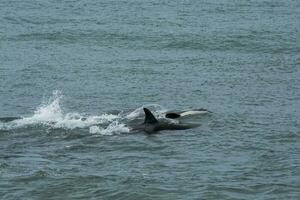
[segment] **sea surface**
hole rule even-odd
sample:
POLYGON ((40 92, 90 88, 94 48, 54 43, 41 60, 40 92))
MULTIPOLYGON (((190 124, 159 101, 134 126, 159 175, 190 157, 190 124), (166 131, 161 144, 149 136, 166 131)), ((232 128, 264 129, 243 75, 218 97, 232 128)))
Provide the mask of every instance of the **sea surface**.
POLYGON ((276 199, 300 199, 300 0, 294 0, 120 0, 0 0, 0 200, 63 199, 126 199, 130 200, 151 199, 219 199, 223 200, 244 199, 255 200, 276 199), (142 107, 148 107, 159 117, 168 110, 181 110, 193 108, 206 108, 212 113, 198 117, 199 127, 187 130, 165 131, 150 135, 140 131, 132 132, 126 121, 143 118, 142 107))

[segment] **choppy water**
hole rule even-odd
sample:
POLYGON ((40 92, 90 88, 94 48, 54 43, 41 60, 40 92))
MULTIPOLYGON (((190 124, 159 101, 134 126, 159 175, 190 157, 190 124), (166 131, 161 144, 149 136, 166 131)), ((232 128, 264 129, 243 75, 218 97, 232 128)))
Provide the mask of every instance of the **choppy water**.
POLYGON ((0 117, 24 117, 8 122, 0 121, 0 199, 228 199, 300 199, 300 46, 300 1, 258 0, 233 0, 139 1, 135 0, 117 1, 112 0, 102 1, 82 0, 78 1, 0 0, 0 117), (201 126, 191 130, 165 131, 151 136, 141 132, 131 133, 123 119, 140 116, 142 106, 150 106, 158 114, 166 110, 204 107, 212 111, 211 115, 201 118, 201 126))

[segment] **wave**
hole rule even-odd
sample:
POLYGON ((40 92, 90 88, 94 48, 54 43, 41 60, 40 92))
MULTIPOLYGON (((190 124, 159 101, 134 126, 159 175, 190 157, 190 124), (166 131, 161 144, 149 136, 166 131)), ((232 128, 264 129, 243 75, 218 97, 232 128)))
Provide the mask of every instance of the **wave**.
POLYGON ((10 130, 29 127, 30 126, 44 126, 50 129, 66 129, 70 130, 79 128, 83 129, 88 128, 90 133, 106 135, 110 135, 116 133, 127 132, 131 129, 124 124, 120 122, 122 118, 121 114, 109 114, 105 113, 101 115, 89 116, 84 116, 80 114, 75 112, 69 113, 64 113, 61 105, 61 101, 63 97, 60 91, 54 91, 52 96, 47 102, 40 105, 34 112, 32 116, 22 118, 18 117, 0 118, 0 130, 8 131, 10 130))

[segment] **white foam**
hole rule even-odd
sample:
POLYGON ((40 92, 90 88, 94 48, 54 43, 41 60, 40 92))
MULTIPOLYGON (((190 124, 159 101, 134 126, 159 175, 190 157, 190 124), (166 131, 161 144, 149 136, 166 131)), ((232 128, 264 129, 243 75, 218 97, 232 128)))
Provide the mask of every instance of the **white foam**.
POLYGON ((56 91, 53 94, 53 95, 48 102, 41 105, 37 109, 31 117, 26 117, 6 123, 0 123, 0 130, 9 130, 26 126, 33 125, 45 125, 51 128, 60 128, 67 129, 84 128, 89 127, 93 125, 100 124, 109 123, 121 117, 120 116, 111 114, 105 114, 98 116, 91 116, 85 117, 77 113, 68 113, 64 114, 60 104, 61 100, 63 97, 60 92, 56 91))
POLYGON ((126 125, 118 122, 119 121, 115 121, 110 124, 109 125, 107 128, 103 129, 102 127, 96 126, 92 126, 90 127, 89 132, 93 134, 108 135, 118 134, 123 133, 128 133, 130 130, 126 125))
POLYGON ((101 133, 102 130, 103 132, 103 128, 101 127, 96 126, 92 126, 89 128, 89 132, 93 134, 101 133))

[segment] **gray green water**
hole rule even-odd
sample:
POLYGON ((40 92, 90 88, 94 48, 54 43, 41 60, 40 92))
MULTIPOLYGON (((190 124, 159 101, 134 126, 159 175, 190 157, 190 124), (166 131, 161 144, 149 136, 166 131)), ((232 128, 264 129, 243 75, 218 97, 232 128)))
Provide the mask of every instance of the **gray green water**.
POLYGON ((0 199, 6 200, 15 199, 300 199, 300 14, 300 0, 239 0, 197 0, 176 1, 155 0, 145 1, 131 0, 81 1, 0 0, 0 117, 21 116, 25 118, 9 122, 0 121, 0 199), (201 126, 194 129, 177 131, 166 131, 150 136, 142 132, 131 133, 123 122, 125 118, 141 116, 140 108, 149 105, 158 113, 164 110, 207 107, 213 113, 200 119, 201 126))

